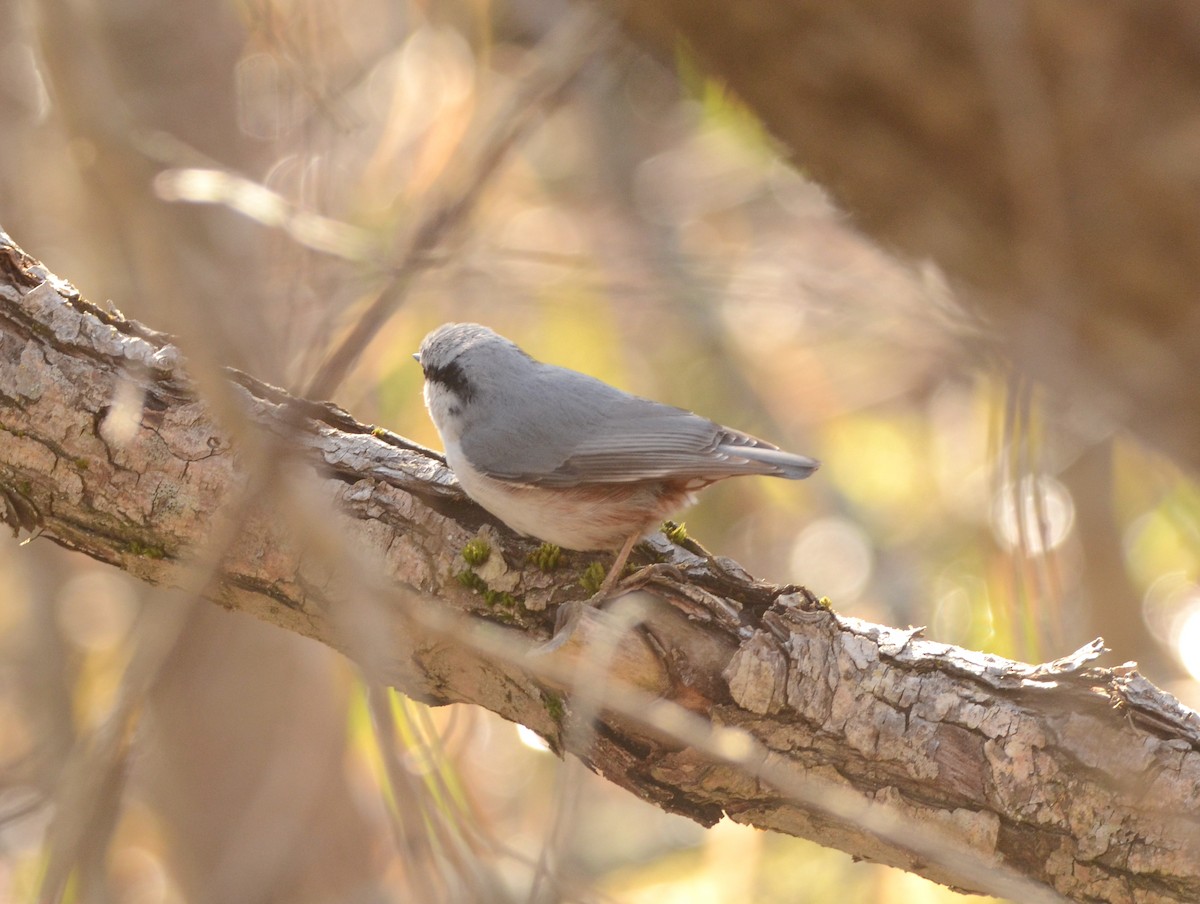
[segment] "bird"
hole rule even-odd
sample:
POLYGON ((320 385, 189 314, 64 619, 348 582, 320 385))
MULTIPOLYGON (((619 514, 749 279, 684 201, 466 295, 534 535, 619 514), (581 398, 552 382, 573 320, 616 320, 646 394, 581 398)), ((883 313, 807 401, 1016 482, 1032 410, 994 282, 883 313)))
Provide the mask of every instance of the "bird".
POLYGON ((536 360, 515 343, 478 323, 445 323, 426 335, 414 356, 424 372, 424 403, 445 447, 446 460, 467 496, 514 531, 570 550, 618 552, 596 596, 611 594, 636 543, 657 529, 665 517, 691 504, 698 490, 734 475, 761 475, 794 479, 808 478, 820 465, 816 459, 783 451, 771 443, 677 407, 633 395, 584 373, 536 360))

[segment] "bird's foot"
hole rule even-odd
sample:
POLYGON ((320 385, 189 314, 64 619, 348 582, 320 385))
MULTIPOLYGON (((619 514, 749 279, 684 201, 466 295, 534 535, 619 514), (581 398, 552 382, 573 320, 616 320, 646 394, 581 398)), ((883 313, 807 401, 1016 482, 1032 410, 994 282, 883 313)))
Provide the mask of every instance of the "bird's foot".
POLYGON ((654 563, 642 567, 618 581, 617 588, 621 593, 641 588, 660 578, 667 578, 679 582, 684 580, 683 572, 675 565, 671 563, 654 563))
POLYGON ((667 578, 680 582, 684 580, 684 575, 678 567, 670 563, 654 563, 639 568, 629 574, 622 576, 613 571, 609 573, 600 587, 586 602, 588 605, 599 606, 612 597, 641 588, 660 578, 667 578))

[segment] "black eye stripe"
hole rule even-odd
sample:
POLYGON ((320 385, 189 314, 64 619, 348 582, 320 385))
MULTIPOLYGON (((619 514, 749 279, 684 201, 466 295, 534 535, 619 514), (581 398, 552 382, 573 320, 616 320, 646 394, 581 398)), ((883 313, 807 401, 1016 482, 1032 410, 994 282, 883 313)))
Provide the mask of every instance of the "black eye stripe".
POLYGON ((451 361, 448 365, 437 367, 427 367, 423 369, 426 379, 440 384, 452 392, 464 402, 470 401, 474 395, 474 391, 461 366, 457 361, 451 361))

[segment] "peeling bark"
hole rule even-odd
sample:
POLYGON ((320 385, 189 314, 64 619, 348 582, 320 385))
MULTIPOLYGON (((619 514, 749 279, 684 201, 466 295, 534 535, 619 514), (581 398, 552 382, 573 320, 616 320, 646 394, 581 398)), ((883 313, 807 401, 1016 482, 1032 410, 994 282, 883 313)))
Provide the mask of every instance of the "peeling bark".
POLYGON ((245 421, 215 418, 190 381, 171 338, 91 306, 0 234, 0 495, 7 524, 100 559, 154 584, 185 585, 216 524, 233 510, 245 515, 204 592, 211 600, 336 647, 415 698, 476 703, 541 732, 557 749, 570 748, 599 773, 652 803, 710 825, 721 816, 805 837, 966 889, 1004 893, 1022 876, 1053 898, 1130 902, 1200 901, 1200 718, 1129 668, 1098 669, 1099 641, 1053 664, 1032 666, 923 640, 917 632, 869 624, 825 609, 806 590, 755 582, 734 563, 655 539, 643 551, 674 567, 646 584, 638 632, 609 631, 619 612, 585 609, 551 642, 557 609, 584 595, 575 581, 592 557, 565 552, 556 570, 544 571, 531 562, 532 543, 513 536, 464 499, 439 456, 390 433, 363 426, 335 407, 297 400, 244 374, 227 375, 245 421), (608 650, 635 701, 671 700, 713 728, 714 743, 697 743, 653 717, 658 707, 629 705, 606 695, 590 743, 575 749, 584 692, 570 676, 599 647, 608 650), (322 501, 325 524, 306 527, 284 494, 254 493, 251 450, 264 443, 308 496, 322 501), (890 822, 849 817, 846 801, 881 804, 890 822), (465 545, 483 537, 491 554, 462 559, 465 545), (837 803, 795 789, 832 788, 837 803), (331 531, 341 541, 332 555, 318 548, 331 531))

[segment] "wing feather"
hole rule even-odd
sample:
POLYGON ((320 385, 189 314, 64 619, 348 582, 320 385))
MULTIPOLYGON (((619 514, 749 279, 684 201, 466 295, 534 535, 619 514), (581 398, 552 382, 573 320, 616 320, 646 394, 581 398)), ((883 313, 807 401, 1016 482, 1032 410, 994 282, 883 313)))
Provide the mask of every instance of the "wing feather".
POLYGON ((473 464, 491 477, 529 485, 556 487, 679 479, 715 480, 742 474, 772 475, 795 479, 807 476, 818 466, 814 460, 782 451, 770 443, 722 426, 686 410, 633 396, 577 372, 543 365, 538 377, 507 397, 490 400, 486 410, 497 413, 490 423, 480 424, 463 437, 464 450, 473 464))

